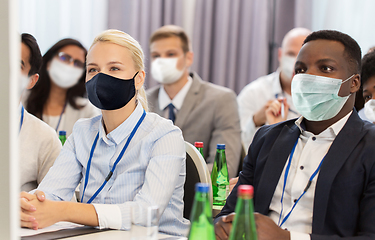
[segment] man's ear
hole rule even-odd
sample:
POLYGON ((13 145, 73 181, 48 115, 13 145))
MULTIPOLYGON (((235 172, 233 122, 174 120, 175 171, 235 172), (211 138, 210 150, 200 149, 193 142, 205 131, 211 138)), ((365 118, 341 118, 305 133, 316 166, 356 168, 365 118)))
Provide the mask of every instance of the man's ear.
POLYGON ((278 49, 278 58, 279 64, 281 62, 282 54, 282 49, 280 46, 278 49))
POLYGON ((193 52, 190 51, 186 53, 186 67, 189 68, 193 63, 194 56, 193 52))
POLYGON ((360 75, 359 74, 355 74, 353 78, 353 80, 351 84, 350 91, 352 93, 353 93, 357 92, 360 88, 361 83, 360 79, 360 75))
POLYGON ((26 87, 28 90, 33 88, 37 82, 39 78, 39 74, 35 73, 37 74, 35 74, 28 78, 30 79, 28 86, 26 87))
POLYGON ((139 72, 135 78, 134 82, 136 90, 138 90, 143 86, 145 78, 145 71, 139 71, 139 72))

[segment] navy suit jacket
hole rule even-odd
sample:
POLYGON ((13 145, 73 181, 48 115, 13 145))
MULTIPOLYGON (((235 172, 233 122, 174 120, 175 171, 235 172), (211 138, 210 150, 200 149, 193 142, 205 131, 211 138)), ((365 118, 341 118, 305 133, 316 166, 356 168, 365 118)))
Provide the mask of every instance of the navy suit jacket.
MULTIPOLYGON (((346 123, 333 142, 322 164, 316 185, 314 200, 313 214, 311 239, 325 239, 329 240, 338 239, 375 239, 375 125, 371 123, 362 121, 354 109, 353 112, 346 123)), ((238 183, 228 197, 227 202, 222 211, 216 218, 234 212, 237 196, 237 187, 241 184, 249 184, 254 186, 254 203, 255 211, 268 216, 270 203, 288 157, 300 133, 294 119, 274 125, 262 127, 256 134, 245 158, 243 170, 240 174, 238 183)))

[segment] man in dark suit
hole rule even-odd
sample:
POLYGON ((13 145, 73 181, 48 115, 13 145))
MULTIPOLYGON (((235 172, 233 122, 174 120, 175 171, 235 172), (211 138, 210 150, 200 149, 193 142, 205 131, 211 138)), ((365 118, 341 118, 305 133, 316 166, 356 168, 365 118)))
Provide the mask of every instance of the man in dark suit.
POLYGON ((323 30, 310 34, 306 39, 295 64, 295 75, 292 82, 292 95, 294 104, 303 117, 273 125, 262 127, 257 133, 245 159, 245 163, 237 184, 228 198, 225 207, 215 220, 215 230, 217 239, 227 239, 232 225, 233 213, 237 198, 237 187, 241 184, 250 184, 254 186, 254 196, 255 216, 259 240, 270 239, 375 239, 375 126, 361 120, 354 108, 355 95, 360 85, 360 73, 361 52, 357 42, 347 35, 336 31, 323 30))
POLYGON ((203 153, 209 169, 211 172, 216 150, 216 144, 226 144, 226 153, 229 176, 231 178, 236 177, 240 159, 241 149, 241 131, 237 104, 236 99, 236 95, 232 90, 203 81, 196 72, 189 72, 189 68, 193 62, 193 53, 190 49, 188 36, 180 26, 168 25, 160 28, 155 31, 150 38, 151 62, 151 73, 154 79, 161 84, 146 91, 147 95, 150 111, 155 112, 164 117, 171 119, 182 131, 185 140, 193 144, 197 141, 204 143, 203 153))

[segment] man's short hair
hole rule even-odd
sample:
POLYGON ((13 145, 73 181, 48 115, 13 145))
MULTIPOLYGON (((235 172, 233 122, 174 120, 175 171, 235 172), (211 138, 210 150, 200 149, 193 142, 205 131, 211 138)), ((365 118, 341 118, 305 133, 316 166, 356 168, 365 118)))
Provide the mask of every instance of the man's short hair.
POLYGON ((316 40, 328 40, 337 41, 343 44, 345 49, 344 50, 344 56, 347 60, 349 64, 350 68, 350 71, 352 71, 352 73, 360 73, 361 69, 361 51, 360 47, 356 41, 351 37, 348 35, 338 31, 332 30, 319 30, 321 31, 316 31, 307 36, 305 40, 304 39, 304 44, 311 41, 316 40))
POLYGON ((361 77, 361 84, 362 86, 366 83, 368 79, 374 76, 375 76, 375 52, 370 52, 364 56, 362 60, 361 77))
POLYGON ((32 35, 27 33, 23 33, 21 36, 21 41, 28 47, 30 51, 29 62, 31 67, 29 72, 28 75, 30 76, 34 74, 39 73, 42 63, 42 57, 38 44, 36 40, 32 35))
POLYGON ((181 40, 183 52, 186 53, 190 51, 190 43, 189 38, 185 32, 181 27, 174 25, 165 25, 154 32, 150 38, 150 44, 158 40, 173 37, 177 37, 181 40))

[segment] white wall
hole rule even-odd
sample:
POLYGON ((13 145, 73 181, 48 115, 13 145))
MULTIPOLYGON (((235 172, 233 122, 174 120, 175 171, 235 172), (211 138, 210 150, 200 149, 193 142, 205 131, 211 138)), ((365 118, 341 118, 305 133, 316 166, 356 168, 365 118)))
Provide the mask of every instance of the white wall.
POLYGON ((18 164, 17 125, 19 126, 17 107, 19 99, 17 88, 17 75, 19 72, 20 38, 16 31, 17 27, 17 6, 18 0, 0 0, 0 30, 2 34, 0 48, 0 72, 2 72, 0 94, 0 147, 1 157, 0 180, 1 184, 0 205, 0 227, 1 239, 18 239, 19 219, 19 181, 18 164))
POLYGON ((375 46, 375 23, 374 18, 375 0, 313 0, 312 30, 331 29, 343 32, 349 35, 358 42, 362 50, 363 55, 368 51, 370 47, 375 46))
POLYGON ((89 48, 95 36, 107 28, 108 16, 108 5, 107 0, 19 0, 19 11, 20 15, 19 20, 19 32, 22 33, 26 32, 31 34, 37 39, 43 55, 54 43, 63 38, 69 37, 77 39, 87 48, 89 48))

